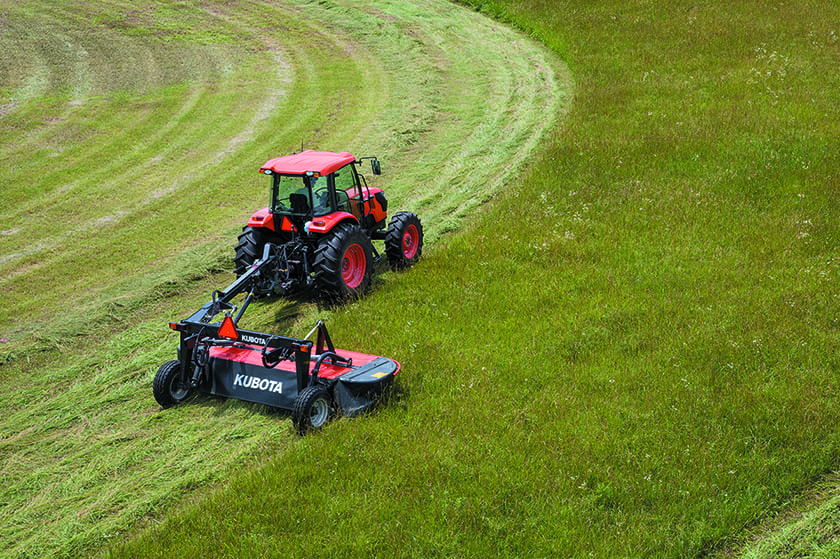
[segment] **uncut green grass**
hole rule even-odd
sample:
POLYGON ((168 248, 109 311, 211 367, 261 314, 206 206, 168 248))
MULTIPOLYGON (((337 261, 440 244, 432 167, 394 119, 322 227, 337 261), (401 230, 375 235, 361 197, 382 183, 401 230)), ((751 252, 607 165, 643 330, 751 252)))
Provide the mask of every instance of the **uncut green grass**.
POLYGON ((830 558, 837 556, 840 551, 840 544, 836 536, 840 512, 837 474, 833 474, 828 476, 800 496, 789 506, 756 527, 746 530, 739 542, 720 554, 720 558, 765 559, 784 557, 830 558))
POLYGON ((722 551, 838 465, 837 194, 838 144, 837 7, 825 1, 801 5, 759 2, 705 4, 476 2, 485 13, 513 22, 560 53, 573 69, 577 87, 573 109, 528 169, 462 233, 443 239, 430 259, 330 320, 334 336, 352 348, 374 345, 403 362, 400 398, 364 421, 342 421, 277 453, 269 462, 112 552, 142 556, 424 556, 699 557, 722 551))
MULTIPOLYGON (((174 357, 175 339, 165 323, 190 314, 229 281, 235 235, 249 214, 266 203, 266 186, 255 171, 265 159, 305 147, 379 155, 386 174, 373 180, 386 188, 393 208, 420 211, 427 224, 427 255, 433 252, 436 239, 453 228, 519 170, 541 136, 568 105, 569 80, 563 64, 545 48, 465 8, 439 2, 318 5, 307 3, 218 4, 142 2, 24 2, 4 8, 1 51, 0 122, 4 166, 0 173, 0 290, 5 299, 0 315, 0 402, 6 412, 0 426, 3 489, 0 493, 0 555, 15 557, 76 557, 91 553, 141 524, 156 521, 183 499, 191 500, 295 442, 287 415, 238 402, 209 400, 162 413, 150 394, 156 367, 174 357), (487 47, 479 53, 463 49, 464 41, 480 41, 487 47), (442 201, 440 190, 459 187, 442 201)), ((307 332, 316 318, 328 319, 335 312, 304 300, 253 306, 248 325, 286 334, 307 332)), ((384 286, 396 276, 383 273, 376 283, 384 286)))

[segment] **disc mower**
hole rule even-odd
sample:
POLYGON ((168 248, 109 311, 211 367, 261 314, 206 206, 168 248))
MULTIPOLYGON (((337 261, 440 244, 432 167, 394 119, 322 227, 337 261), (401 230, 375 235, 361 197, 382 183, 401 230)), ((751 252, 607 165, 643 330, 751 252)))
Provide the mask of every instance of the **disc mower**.
MULTIPOLYGON (((422 256, 423 232, 419 218, 411 212, 397 212, 386 226, 387 201, 381 189, 368 187, 364 176, 357 170, 362 161, 347 153, 307 151, 270 160, 259 171, 271 179, 270 206, 253 214, 239 238, 234 259, 236 278, 226 289, 214 291, 211 299, 189 318, 169 324, 180 336, 176 359, 162 364, 153 381, 154 398, 163 408, 182 402, 196 391, 263 404, 291 411, 293 423, 299 433, 320 429, 334 415, 354 416, 371 408, 400 371, 400 363, 388 358, 335 348, 325 325, 321 321, 302 339, 240 329, 239 322, 248 306, 258 297, 286 294, 297 288, 316 287, 322 295, 336 300, 360 296, 370 284, 373 263, 380 258, 371 240, 383 240, 388 261, 393 269, 410 267, 422 256), (240 295, 246 296, 238 307, 232 303, 240 295)), ((371 169, 376 176, 381 173, 378 159, 370 157, 371 169)))
POLYGON ((263 404, 291 411, 294 427, 300 434, 319 429, 334 415, 355 416, 372 407, 400 370, 399 362, 384 357, 336 349, 325 326, 321 321, 302 339, 240 329, 238 324, 245 311, 265 284, 265 275, 272 276, 278 264, 277 254, 270 244, 265 247, 263 256, 225 290, 213 292, 212 299, 197 312, 185 320, 170 323, 170 328, 181 334, 176 359, 165 363, 157 371, 153 384, 153 396, 162 407, 170 407, 183 401, 196 391, 263 404), (243 292, 248 294, 238 308, 230 302, 243 292), (212 320, 221 314, 224 319, 217 321, 212 320))

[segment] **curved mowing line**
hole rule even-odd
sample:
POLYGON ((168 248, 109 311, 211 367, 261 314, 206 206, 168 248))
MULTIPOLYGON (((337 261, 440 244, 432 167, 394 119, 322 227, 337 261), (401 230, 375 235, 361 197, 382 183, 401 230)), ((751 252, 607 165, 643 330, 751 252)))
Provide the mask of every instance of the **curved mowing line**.
POLYGON ((388 71, 401 74, 401 80, 391 80, 399 106, 384 105, 382 112, 393 125, 367 142, 382 138, 372 147, 382 156, 387 173, 383 184, 400 205, 421 213, 430 244, 439 234, 457 227, 463 217, 512 180, 545 133, 568 108, 571 79, 564 67, 552 54, 532 44, 512 30, 498 26, 487 29, 485 17, 457 5, 429 0, 417 0, 408 6, 398 1, 376 2, 375 7, 363 2, 346 2, 341 5, 367 14, 368 18, 355 14, 348 28, 363 44, 373 38, 396 37, 400 40, 383 41, 377 48, 388 71), (402 55, 393 57, 402 66, 389 66, 389 49, 398 49, 402 55))
MULTIPOLYGON (((44 207, 56 214, 55 226, 48 231, 52 238, 14 250, 6 250, 1 264, 6 264, 37 253, 48 245, 70 241, 80 233, 92 231, 104 222, 114 224, 132 215, 149 203, 185 188, 200 192, 201 187, 192 169, 211 170, 246 145, 278 120, 275 111, 292 85, 294 75, 286 57, 297 60, 298 73, 303 75, 294 86, 295 90, 316 95, 321 88, 312 77, 324 72, 322 62, 309 60, 303 47, 283 45, 246 19, 251 15, 242 13, 224 17, 218 10, 213 14, 229 28, 254 39, 247 48, 256 51, 266 51, 266 62, 249 71, 261 81, 262 98, 254 97, 255 103, 239 110, 247 119, 236 119, 230 104, 240 102, 235 97, 227 104, 214 102, 225 88, 242 88, 229 79, 218 84, 210 76, 201 84, 185 88, 184 103, 165 103, 167 94, 127 98, 128 109, 114 111, 115 102, 93 102, 110 120, 98 122, 99 127, 110 132, 66 156, 50 161, 51 176, 28 188, 35 195, 25 203, 12 204, 4 220, 26 224, 27 216, 37 211, 39 218, 23 230, 34 229, 44 218, 44 207), (119 192, 106 214, 86 220, 84 214, 67 209, 68 204, 78 204, 80 198, 95 196, 99 201, 119 192), (171 174, 161 170, 160 185, 152 188, 148 169, 165 159, 173 161, 171 174), (114 144, 123 144, 125 148, 112 156, 114 144), (150 111, 143 108, 144 97, 154 106, 150 111), (57 179, 67 182, 56 188, 57 179), (205 106, 216 103, 209 112, 205 106), (83 170, 73 174, 74 166, 83 170)), ((296 123, 316 115, 324 101, 311 95, 301 111, 297 109, 281 122, 283 126, 293 129, 296 123)), ((60 128, 73 126, 72 112, 78 115, 91 108, 77 106, 56 117, 43 135, 60 136, 60 128)), ((331 39, 313 25, 303 30, 310 38, 316 35, 323 44, 331 39)), ((273 12, 263 9, 253 20, 264 25, 273 12)), ((288 21, 287 12, 275 10, 273 24, 288 21)), ((246 156, 251 171, 269 153, 258 157, 246 156)), ((31 146, 22 146, 20 153, 31 151, 31 146)), ((16 183, 23 185, 32 178, 22 178, 16 183)), ((166 55, 155 50, 147 48, 155 56, 166 55)), ((103 65, 101 72, 110 72, 110 65, 103 65)), ((236 52, 227 54, 229 60, 236 59, 236 52)), ((151 69, 161 66, 152 59, 151 69)), ((213 57, 219 50, 213 49, 208 53, 213 57)))
MULTIPOLYGON (((5 9, 4 24, 31 34, 17 41, 1 40, 17 60, 34 61, 0 87, 12 90, 0 119, 2 169, 0 173, 0 289, 6 302, 0 314, 0 338, 25 342, 23 329, 44 320, 48 332, 59 331, 65 317, 54 315, 70 308, 88 317, 115 316, 127 330, 98 342, 96 354, 71 351, 72 333, 55 341, 62 354, 45 369, 6 368, 1 393, 4 488, 0 489, 0 541, 10 542, 8 553, 78 555, 186 492, 224 477, 268 439, 285 445, 286 425, 275 417, 264 418, 242 406, 182 408, 174 421, 162 421, 148 391, 155 367, 173 351, 159 325, 172 317, 122 317, 121 301, 167 289, 155 270, 172 267, 173 254, 189 262, 191 247, 206 247, 208 235, 236 229, 266 198, 256 168, 271 155, 308 147, 379 155, 386 174, 368 178, 387 190, 392 207, 419 211, 430 241, 458 225, 464 216, 503 187, 519 188, 512 179, 568 104, 569 77, 555 58, 516 33, 462 7, 437 0, 313 3, 302 0, 199 4, 90 1, 72 6, 58 0, 25 1, 5 9), (100 303, 93 298, 99 291, 116 295, 100 303)), ((232 247, 233 237, 215 243, 232 247)))
MULTIPOLYGON (((108 133, 97 133, 94 141, 79 147, 67 146, 68 153, 49 161, 50 177, 40 185, 29 188, 34 197, 7 209, 4 220, 26 224, 26 215, 37 214, 37 220, 28 228, 30 232, 46 219, 54 225, 46 233, 50 238, 26 246, 15 252, 4 251, 0 265, 34 254, 51 245, 68 241, 82 233, 95 229, 104 223, 114 223, 161 197, 161 193, 171 193, 177 190, 178 176, 173 173, 173 182, 151 191, 142 187, 133 197, 127 195, 131 186, 148 178, 148 167, 164 159, 184 158, 184 152, 197 149, 184 140, 195 142, 195 134, 188 134, 195 126, 186 121, 195 120, 199 103, 208 104, 215 94, 211 74, 195 87, 180 88, 185 93, 173 102, 164 103, 169 95, 165 91, 146 98, 153 109, 143 109, 143 98, 126 97, 125 101, 104 102, 100 99, 91 99, 80 102, 73 98, 60 116, 49 118, 50 124, 42 128, 40 134, 30 136, 30 145, 22 145, 17 151, 24 157, 47 136, 61 136, 61 130, 74 127, 74 117, 84 114, 91 119, 92 111, 101 110, 104 117, 95 124, 97 128, 108 133), (109 213, 85 220, 85 215, 70 208, 86 197, 94 196, 100 201, 114 192, 115 206, 109 213), (125 144, 125 149, 115 154, 112 145, 125 144), (73 166, 82 168, 82 173, 72 174, 73 166), (126 109, 112 108, 121 104, 129 105, 126 109)), ((273 110, 284 90, 277 87, 272 89, 246 130, 250 132, 256 123, 273 110)), ((215 112, 203 111, 199 118, 202 137, 217 122, 225 118, 225 104, 215 112)), ((160 64, 156 58, 165 55, 144 47, 149 54, 145 66, 153 75, 160 64)), ((117 41, 112 36, 106 41, 90 43, 100 49, 96 58, 104 58, 109 46, 116 49, 117 41)), ((218 145, 227 145, 222 153, 232 153, 231 142, 242 142, 241 133, 230 141, 226 135, 218 140, 218 145)), ((27 182, 38 182, 36 174, 12 182, 27 188, 27 182)), ((189 54, 197 59, 206 51, 212 60, 219 52, 206 50, 189 54)), ((106 63, 99 68, 101 74, 112 72, 114 67, 106 63)), ((193 157, 189 165, 207 165, 198 157, 193 157)), ((220 156, 202 153, 200 157, 218 160, 220 156)), ((274 54, 274 67, 280 67, 280 55, 274 54)), ((227 61, 223 58, 213 64, 217 68, 227 61)), ((15 145, 8 153, 10 158, 14 157, 15 145)))

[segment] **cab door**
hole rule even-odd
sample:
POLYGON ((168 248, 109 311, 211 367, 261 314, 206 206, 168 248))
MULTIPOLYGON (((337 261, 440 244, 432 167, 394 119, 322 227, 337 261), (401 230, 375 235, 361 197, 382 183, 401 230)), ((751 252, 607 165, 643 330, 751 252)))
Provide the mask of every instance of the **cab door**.
POLYGON ((349 163, 334 173, 335 188, 338 211, 345 211, 354 215, 362 224, 364 213, 362 190, 360 187, 359 180, 353 163, 349 163))

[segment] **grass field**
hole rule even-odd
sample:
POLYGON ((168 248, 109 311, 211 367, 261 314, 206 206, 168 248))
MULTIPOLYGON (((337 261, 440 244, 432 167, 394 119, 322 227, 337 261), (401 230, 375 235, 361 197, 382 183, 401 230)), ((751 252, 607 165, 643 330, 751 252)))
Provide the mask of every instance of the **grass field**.
MULTIPOLYGON (((386 168, 380 180, 394 206, 422 213, 431 254, 437 239, 509 182, 558 115, 568 107, 569 79, 563 65, 547 50, 469 10, 444 3, 330 5, 249 3, 206 6, 196 3, 25 3, 4 7, 2 110, 3 153, 0 285, 6 303, 0 313, 5 418, 2 423, 3 479, 1 550, 13 556, 77 556, 198 488, 226 479, 270 445, 284 447, 294 441, 287 420, 243 406, 219 415, 218 402, 161 415, 148 389, 158 364, 174 356, 175 340, 165 330, 166 321, 191 314, 211 293, 231 281, 231 252, 238 231, 251 212, 266 204, 267 186, 255 171, 267 158, 305 147, 378 155, 386 168), (480 53, 464 47, 472 42, 485 45, 480 53)), ((253 313, 255 323, 286 333, 305 333, 316 318, 331 314, 313 305, 277 302, 253 313)))
POLYGON ((838 463, 838 187, 840 155, 838 7, 826 1, 796 4, 750 0, 738 3, 564 2, 472 2, 478 12, 444 2, 22 2, 0 6, 0 294, 0 400, 6 413, 0 423, 0 554, 12 557, 434 557, 773 557, 832 556, 838 463), (420 212, 430 236, 426 258, 410 273, 381 275, 370 297, 330 310, 303 301, 278 301, 249 310, 249 326, 284 333, 305 331, 317 317, 325 318, 339 346, 394 357, 404 366, 395 400, 368 418, 337 421, 315 437, 295 438, 287 416, 241 402, 206 399, 163 412, 149 389, 156 366, 173 356, 175 341, 164 325, 191 312, 229 281, 233 240, 244 219, 266 200, 256 169, 265 159, 303 146, 380 155, 391 206, 420 212))

